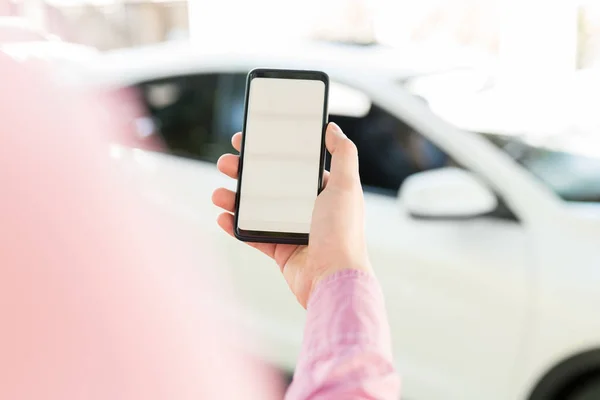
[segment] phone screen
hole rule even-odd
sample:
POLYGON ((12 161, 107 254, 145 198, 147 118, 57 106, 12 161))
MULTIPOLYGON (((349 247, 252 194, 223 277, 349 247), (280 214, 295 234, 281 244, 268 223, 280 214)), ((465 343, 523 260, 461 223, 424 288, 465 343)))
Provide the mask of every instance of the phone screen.
POLYGON ((250 231, 297 233, 308 234, 314 204, 320 186, 323 132, 325 120, 326 83, 322 80, 254 77, 249 83, 246 121, 244 134, 243 163, 240 180, 239 205, 237 219, 238 229, 250 231))

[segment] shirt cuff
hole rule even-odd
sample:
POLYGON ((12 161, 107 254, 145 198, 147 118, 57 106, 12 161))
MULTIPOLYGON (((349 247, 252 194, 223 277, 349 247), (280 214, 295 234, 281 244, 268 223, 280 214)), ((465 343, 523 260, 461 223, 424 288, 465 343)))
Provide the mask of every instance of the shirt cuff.
POLYGON ((391 343, 390 334, 383 294, 377 279, 372 273, 360 270, 346 269, 337 272, 323 279, 316 287, 307 305, 307 318, 304 336, 304 354, 309 359, 320 353, 330 351, 340 345, 365 344, 373 345, 391 356, 391 343))

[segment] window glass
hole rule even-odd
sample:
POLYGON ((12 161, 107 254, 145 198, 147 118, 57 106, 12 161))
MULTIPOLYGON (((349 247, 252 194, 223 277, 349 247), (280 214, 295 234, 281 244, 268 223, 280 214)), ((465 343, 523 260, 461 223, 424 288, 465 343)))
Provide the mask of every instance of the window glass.
MULTIPOLYGON (((582 152, 570 151, 566 148, 562 150, 557 146, 545 145, 543 139, 541 142, 529 141, 524 137, 511 136, 487 133, 483 135, 546 185, 564 200, 571 201, 600 203, 600 156, 595 156, 582 152)), ((590 148, 594 148, 598 141, 592 137, 587 140, 590 148)))
MULTIPOLYGON (((213 162, 222 154, 231 150, 230 139, 232 133, 242 129, 246 78, 245 74, 208 74, 175 77, 141 84, 146 104, 169 152, 175 155, 213 162)), ((337 123, 356 144, 359 150, 361 179, 364 185, 371 189, 395 194, 406 177, 416 172, 448 165, 448 156, 411 128, 370 101, 363 93, 347 86, 332 82, 330 94, 330 120, 337 123)))
POLYGON ((218 84, 218 75, 201 75, 179 76, 140 84, 140 89, 155 126, 162 138, 168 152, 174 155, 207 161, 216 161, 219 155, 214 152, 214 146, 216 139, 213 129, 213 125, 218 84))
POLYGON ((430 169, 442 167, 449 164, 450 158, 432 143, 403 122, 379 107, 373 104, 367 114, 361 117, 334 115, 330 115, 330 120, 338 124, 356 145, 359 153, 361 181, 366 188, 395 195, 405 179, 414 173, 430 169))
MULTIPOLYGON (((242 129, 244 113, 246 74, 204 74, 173 77, 139 84, 155 130, 161 135, 168 153, 175 155, 214 163, 224 153, 233 151, 230 143, 231 135, 242 129)), ((365 190, 394 196, 406 178, 415 173, 450 165, 457 166, 446 153, 402 121, 381 108, 361 92, 347 86, 332 82, 330 90, 330 120, 338 124, 358 148, 361 181, 365 190)), ((496 216, 511 219, 513 215, 507 209, 496 216)), ((330 157, 327 153, 326 168, 329 169, 330 157)))

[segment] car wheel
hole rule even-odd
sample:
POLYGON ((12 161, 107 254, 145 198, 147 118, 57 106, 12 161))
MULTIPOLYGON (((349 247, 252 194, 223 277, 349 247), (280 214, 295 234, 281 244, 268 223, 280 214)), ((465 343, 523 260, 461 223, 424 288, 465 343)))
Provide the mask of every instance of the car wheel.
POLYGON ((600 376, 596 376, 590 380, 586 380, 585 383, 571 392, 567 399, 570 400, 600 400, 600 376))

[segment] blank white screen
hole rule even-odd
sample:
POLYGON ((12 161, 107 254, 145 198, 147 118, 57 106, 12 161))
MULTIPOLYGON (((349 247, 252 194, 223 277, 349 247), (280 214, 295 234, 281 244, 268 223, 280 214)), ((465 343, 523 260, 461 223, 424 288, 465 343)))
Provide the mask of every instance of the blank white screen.
POLYGON ((244 230, 298 233, 309 233, 312 212, 318 189, 325 92, 324 81, 295 79, 255 78, 250 82, 241 182, 238 227, 244 230))

